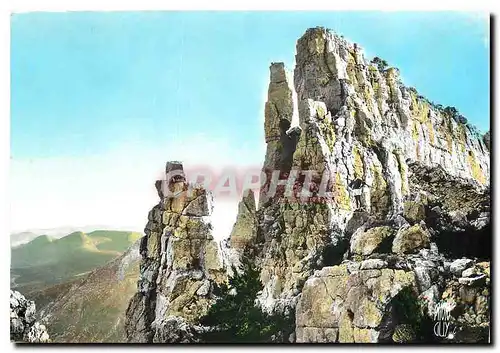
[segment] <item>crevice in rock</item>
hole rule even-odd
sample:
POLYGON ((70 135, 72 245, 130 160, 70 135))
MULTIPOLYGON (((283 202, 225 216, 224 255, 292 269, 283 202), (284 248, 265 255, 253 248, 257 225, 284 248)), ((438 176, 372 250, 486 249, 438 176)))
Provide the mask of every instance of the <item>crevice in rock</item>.
POLYGON ((147 235, 145 235, 141 238, 140 243, 140 248, 139 253, 143 256, 145 257, 147 253, 147 235))
POLYGON ((151 329, 151 326, 155 319, 156 319, 155 315, 156 311, 156 301, 157 295, 156 291, 153 291, 147 294, 147 296, 146 315, 146 319, 145 321, 148 334, 147 333, 148 342, 152 342, 154 334, 154 330, 151 329))
POLYGON ((491 258, 492 234, 491 225, 489 224, 480 230, 470 229, 463 231, 455 231, 451 230, 439 232, 434 238, 440 252, 444 254, 446 257, 454 259, 463 257, 472 258, 489 261, 491 258))
POLYGON ((379 329, 379 343, 389 343, 393 342, 392 338, 392 334, 394 330, 394 327, 397 323, 397 319, 392 304, 389 304, 384 315, 383 315, 379 329))
POLYGON ((280 128, 280 141, 282 148, 280 162, 280 171, 287 173, 291 170, 293 159, 293 155, 296 149, 298 141, 298 136, 295 134, 287 134, 287 131, 290 129, 291 123, 288 119, 281 119, 279 124, 280 128))
POLYGON ((350 243, 348 238, 344 238, 338 240, 337 244, 330 243, 325 246, 322 251, 322 258, 323 266, 333 266, 338 265, 342 262, 344 254, 349 250, 350 243))
POLYGON ((390 254, 392 251, 392 246, 394 238, 394 234, 392 234, 392 235, 385 238, 382 241, 374 251, 374 253, 385 254, 390 254))
POLYGON ((354 319, 354 313, 349 309, 347 309, 347 315, 349 319, 350 322, 352 323, 354 319))
POLYGON ((409 325, 409 326, 413 332, 413 337, 408 337, 408 341, 406 343, 414 342, 415 343, 419 342, 432 343, 437 341, 433 331, 434 323, 432 319, 421 311, 417 293, 415 291, 413 287, 405 287, 392 299, 390 304, 392 309, 391 325, 393 330, 399 324, 409 325))
POLYGON ((377 158, 380 162, 382 166, 382 169, 385 170, 387 169, 387 152, 380 143, 376 142, 375 141, 371 147, 375 154, 376 154, 377 158))

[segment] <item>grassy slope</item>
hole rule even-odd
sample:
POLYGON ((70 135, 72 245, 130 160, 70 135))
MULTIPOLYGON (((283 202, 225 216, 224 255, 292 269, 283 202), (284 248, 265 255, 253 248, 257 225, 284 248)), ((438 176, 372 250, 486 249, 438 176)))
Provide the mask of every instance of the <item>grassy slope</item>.
POLYGON ((69 343, 98 342, 125 342, 124 326, 125 312, 131 298, 135 292, 139 271, 139 262, 138 243, 136 242, 132 248, 121 256, 88 274, 81 279, 53 286, 33 294, 32 299, 36 302, 39 313, 45 317, 49 333, 54 342, 69 343), (127 256, 131 257, 132 261, 122 261, 127 256))
POLYGON ((142 234, 134 232, 112 231, 104 231, 98 230, 87 234, 94 242, 99 250, 104 251, 108 250, 111 251, 119 251, 120 253, 126 251, 130 246, 130 245, 142 236, 142 234))
POLYGON ((15 278, 16 289, 26 293, 51 285, 77 278, 89 271, 104 265, 124 252, 142 234, 133 232, 111 231, 96 231, 88 234, 77 232, 72 233, 65 237, 58 239, 53 239, 47 236, 41 236, 28 243, 12 249, 11 264, 11 276, 15 278))

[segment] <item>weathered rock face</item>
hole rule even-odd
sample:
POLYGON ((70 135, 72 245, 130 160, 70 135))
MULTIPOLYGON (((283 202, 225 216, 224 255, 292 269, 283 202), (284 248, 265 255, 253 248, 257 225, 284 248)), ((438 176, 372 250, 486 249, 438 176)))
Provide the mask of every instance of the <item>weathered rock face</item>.
POLYGON ((241 201, 239 201, 237 218, 230 235, 228 239, 223 239, 221 242, 221 253, 224 267, 228 276, 233 276, 234 270, 241 271, 242 269, 242 259, 244 255, 252 255, 248 252, 252 249, 256 242, 257 232, 257 221, 255 197, 252 190, 245 191, 241 201))
POLYGON ((377 227, 371 228, 365 231, 364 227, 360 227, 352 237, 351 242, 351 251, 353 254, 364 255, 369 255, 380 248, 384 243, 385 240, 391 236, 393 231, 391 227, 385 226, 377 227))
POLYGON ((241 251, 250 244, 254 244, 255 242, 257 228, 256 209, 255 198, 252 190, 248 190, 246 194, 243 197, 238 206, 238 215, 229 238, 231 248, 241 251))
MULTIPOLYGON (((260 270, 263 288, 256 302, 265 311, 276 313, 296 313, 295 337, 297 342, 410 342, 430 333, 418 331, 415 316, 442 319, 437 313, 447 309, 459 331, 444 339, 467 342, 482 341, 489 326, 489 265, 491 241, 489 184, 490 180, 489 148, 482 136, 447 109, 434 105, 400 82, 398 69, 384 69, 366 61, 359 47, 322 28, 308 29, 298 42, 293 81, 282 63, 272 63, 264 125, 267 148, 263 169, 267 177, 259 195, 259 206, 256 211, 253 194, 247 194, 240 203, 237 220, 223 253, 226 265, 236 264, 241 251, 248 248, 260 270), (405 306, 412 308, 409 314, 404 312, 405 306)), ((224 265, 220 264, 208 221, 210 199, 203 189, 181 198, 167 195, 160 180, 157 184, 161 201, 150 213, 141 250, 143 258, 138 292, 131 302, 127 314, 127 336, 134 342, 164 342, 195 341, 200 328, 195 324, 212 303, 211 284, 224 279, 224 265)), ((177 194, 184 195, 189 188, 181 177, 165 181, 177 194)), ((168 164, 167 172, 182 168, 176 164, 168 164)))
MULTIPOLYGON (((473 128, 447 110, 431 103, 400 82, 398 69, 382 69, 364 59, 361 48, 322 28, 308 29, 298 41, 293 83, 282 64, 272 64, 268 100, 266 104, 265 127, 268 148, 263 168, 268 178, 262 189, 257 213, 256 260, 261 267, 261 280, 264 286, 258 302, 266 311, 281 312, 295 310, 297 319, 296 341, 309 342, 326 341, 359 342, 400 341, 414 338, 405 322, 398 322, 392 313, 391 299, 398 295, 398 290, 408 287, 419 297, 432 298, 429 309, 442 300, 443 288, 453 286, 446 263, 462 256, 488 260, 488 255, 479 249, 490 248, 490 207, 489 190, 490 174, 488 138, 484 138, 473 128), (304 198, 288 195, 283 184, 274 195, 269 172, 273 167, 283 180, 298 173, 299 177, 291 182, 294 191, 305 184, 310 173, 312 182, 311 193, 304 198), (328 177, 326 185, 332 196, 324 199, 320 191, 326 173, 328 177), (363 181, 361 195, 356 197, 351 184, 357 180, 363 181), (331 269, 336 273, 341 262, 350 266, 340 275, 325 274, 331 269), (375 318, 369 323, 361 312, 356 314, 356 304, 375 318), (294 115, 298 114, 299 127, 288 128, 294 115), (463 253, 452 248, 454 243, 472 251, 463 253), (372 294, 375 286, 380 296, 372 294)), ((488 293, 489 286, 480 281, 480 293, 488 293)), ((480 315, 483 324, 488 325, 490 320, 480 315)), ((461 287, 471 281, 462 279, 461 287)))
POLYGON ((46 343, 51 342, 45 326, 36 321, 36 308, 34 302, 25 298, 21 293, 11 290, 10 293, 10 337, 11 341, 29 343, 46 343))
MULTIPOLYGON (((292 201, 281 194, 268 198, 262 196, 258 211, 262 273, 261 279, 265 285, 260 301, 262 305, 270 310, 288 305, 293 306, 304 282, 314 270, 328 262, 322 255, 325 246, 338 246, 369 218, 366 231, 375 225, 391 227, 381 235, 369 234, 352 244, 352 252, 368 256, 389 233, 397 234, 393 251, 402 253, 413 252, 429 246, 433 230, 427 230, 427 220, 431 206, 449 203, 443 195, 449 192, 448 184, 432 179, 432 175, 441 173, 449 180, 461 181, 454 205, 446 210, 447 215, 456 211, 460 199, 467 198, 469 213, 464 214, 470 226, 480 217, 471 210, 478 204, 489 204, 489 151, 482 138, 469 126, 457 121, 445 111, 435 106, 401 83, 397 69, 392 68, 382 71, 374 64, 368 63, 363 56, 361 48, 322 28, 308 29, 298 41, 292 93, 282 65, 272 64, 268 107, 278 95, 282 114, 266 112, 265 128, 268 147, 271 140, 278 141, 278 124, 298 112, 300 127, 300 135, 292 153, 290 171, 275 161, 284 159, 283 148, 275 148, 265 156, 264 169, 274 166, 288 174, 298 171, 314 171, 319 179, 327 172, 333 197, 328 202, 292 201), (366 184, 359 199, 364 215, 360 210, 349 184, 356 179, 362 179, 366 184), (421 179, 418 172, 426 168, 427 177, 421 179), (282 82, 281 88, 277 89, 276 82, 282 82), (424 222, 423 229, 419 228, 418 222, 424 222)), ((484 206, 483 216, 489 217, 488 206, 484 206)))
POLYGON ((486 132, 483 136, 483 141, 488 149, 489 150, 491 150, 491 144, 490 146, 491 142, 490 131, 486 132))
MULTIPOLYGON (((268 99, 265 104, 265 120, 264 124, 265 136, 265 140, 267 145, 265 161, 263 167, 263 172, 267 174, 269 179, 263 187, 261 191, 267 190, 272 171, 279 170, 286 171, 290 169, 294 151, 300 131, 296 129, 289 131, 294 113, 298 109, 294 106, 296 103, 294 96, 293 79, 286 70, 284 63, 272 63, 270 69, 270 82, 268 92, 268 99)), ((261 192, 259 201, 260 205, 268 200, 267 193, 261 192)))
POLYGON ((212 292, 214 283, 225 280, 217 243, 213 240, 209 218, 212 211, 212 197, 210 193, 198 187, 189 185, 185 180, 181 164, 174 162, 168 162, 166 171, 167 179, 156 183, 162 200, 150 212, 141 245, 142 259, 138 284, 138 291, 132 299, 127 310, 126 334, 129 342, 185 342, 196 330, 194 323, 206 313, 213 300, 212 292), (176 172, 176 176, 168 177, 176 172), (177 327, 180 332, 174 332, 177 327))
POLYGON ((297 307, 296 328, 297 342, 316 342, 365 343, 378 342, 387 324, 394 325, 394 319, 392 313, 391 301, 403 288, 415 286, 415 277, 412 271, 397 270, 367 266, 367 269, 359 269, 359 263, 350 263, 332 267, 325 267, 308 279, 303 288, 301 299, 297 307))
POLYGON ((411 227, 404 227, 400 228, 394 239, 392 249, 393 253, 400 253, 402 254, 415 252, 421 248, 429 247, 430 243, 430 235, 426 229, 419 225, 415 225, 411 227))
POLYGON ((407 209, 414 214, 405 216, 409 220, 416 217, 415 221, 423 220, 422 209, 425 214, 427 223, 431 224, 437 229, 441 230, 450 229, 456 230, 482 229, 489 223, 490 215, 490 197, 489 184, 484 188, 478 189, 476 184, 469 179, 463 179, 449 174, 440 166, 432 168, 418 163, 409 164, 410 174, 409 172, 410 197, 414 199, 420 210, 407 209))
POLYGON ((467 268, 460 273, 456 273, 447 282, 440 299, 450 307, 452 325, 461 328, 456 333, 453 339, 456 342, 473 343, 489 341, 490 329, 489 325, 491 312, 490 301, 490 262, 462 261, 467 264, 467 268))
POLYGON ((419 310, 430 320, 421 328, 429 336, 438 335, 435 331, 436 325, 441 324, 444 316, 450 333, 454 336, 440 336, 452 342, 488 342, 490 309, 489 303, 490 293, 490 281, 489 262, 478 262, 468 259, 460 259, 450 263, 443 256, 432 250, 424 249, 418 253, 410 255, 378 255, 378 257, 359 261, 345 260, 341 265, 324 268, 318 271, 306 281, 296 308, 296 342, 337 342, 344 343, 409 342, 415 338, 413 323, 397 309, 407 306, 410 311, 419 310), (409 329, 406 337, 398 337, 403 326, 409 329), (410 299, 401 296, 406 291, 412 293, 410 299))
MULTIPOLYGON (((340 183, 347 187, 348 182, 358 177, 365 180, 369 187, 365 196, 366 208, 370 213, 384 217, 401 212, 405 198, 408 194, 408 164, 416 162, 428 167, 441 167, 447 175, 469 180, 469 184, 482 191, 489 182, 489 153, 481 138, 469 127, 454 120, 444 112, 434 107, 400 82, 397 69, 388 69, 381 73, 375 65, 366 62, 359 47, 323 29, 309 29, 298 42, 294 80, 298 99, 299 117, 302 129, 306 130, 316 123, 319 127, 317 137, 319 144, 324 140, 326 146, 322 145, 323 157, 315 159, 326 161, 333 173, 340 173, 340 183), (299 108, 307 105, 306 113, 299 108), (329 114, 333 117, 324 121, 329 114)), ((353 200, 347 200, 345 209, 354 208, 353 200)), ((340 205, 344 201, 337 197, 340 205)))

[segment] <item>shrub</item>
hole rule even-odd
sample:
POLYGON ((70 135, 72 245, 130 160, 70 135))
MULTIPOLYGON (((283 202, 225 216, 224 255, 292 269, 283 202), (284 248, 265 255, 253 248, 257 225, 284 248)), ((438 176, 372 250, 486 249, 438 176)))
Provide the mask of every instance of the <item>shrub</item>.
POLYGON ((408 326, 414 333, 414 340, 417 342, 423 342, 427 343, 434 342, 436 338, 433 333, 433 329, 434 323, 431 318, 426 315, 424 311, 424 304, 418 297, 414 289, 410 287, 405 287, 394 297, 392 302, 393 304, 396 316, 401 324, 408 326))
POLYGON ((468 121, 463 115, 459 114, 458 117, 458 122, 462 124, 466 124, 464 125, 468 124, 468 121))
POLYGON ((259 278, 260 272, 253 263, 244 256, 241 274, 233 268, 233 277, 229 279, 229 283, 216 288, 217 301, 209 310, 206 316, 199 321, 202 325, 210 327, 209 331, 203 334, 202 340, 206 342, 233 343, 244 342, 250 343, 265 342, 286 342, 288 337, 294 330, 295 319, 293 315, 267 314, 254 304, 258 293, 263 288, 259 278))
POLYGON ((457 109, 454 107, 448 106, 444 108, 444 113, 455 119, 458 115, 459 113, 457 109))
POLYGON ((388 66, 388 62, 378 57, 376 57, 372 59, 371 63, 375 64, 380 72, 381 72, 385 71, 388 66))
POLYGON ((442 105, 440 104, 434 104, 434 106, 437 110, 442 111, 444 109, 442 105))

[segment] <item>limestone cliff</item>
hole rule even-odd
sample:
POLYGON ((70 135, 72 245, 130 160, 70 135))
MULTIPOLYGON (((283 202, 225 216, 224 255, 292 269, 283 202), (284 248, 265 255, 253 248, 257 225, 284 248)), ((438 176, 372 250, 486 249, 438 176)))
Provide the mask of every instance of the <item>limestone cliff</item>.
MULTIPOLYGON (((128 307, 127 334, 131 342, 184 342, 196 340, 197 321, 212 303, 212 282, 224 281, 230 265, 236 264, 243 249, 248 250, 259 269, 263 289, 255 301, 263 310, 272 313, 296 314, 295 333, 289 340, 299 342, 408 342, 432 339, 460 342, 481 342, 488 340, 490 284, 489 266, 491 241, 489 184, 490 180, 489 135, 482 136, 450 107, 444 108, 427 100, 401 82, 397 68, 385 68, 376 61, 367 62, 358 46, 323 28, 308 29, 297 42, 296 63, 292 77, 282 63, 271 63, 264 127, 267 148, 262 170, 267 177, 260 191, 257 210, 253 194, 247 193, 240 203, 236 223, 222 253, 224 261, 220 263, 207 218, 210 213, 210 196, 204 189, 184 198, 166 197, 162 185, 166 184, 179 194, 190 189, 182 177, 157 182, 161 201, 150 213, 141 250, 143 255, 138 291, 128 307), (442 320, 442 311, 457 330, 438 338, 422 320, 442 320)), ((167 173, 180 165, 168 163, 167 173)))
MULTIPOLYGON (((276 107, 276 96, 282 108, 298 106, 301 133, 292 160, 291 169, 317 171, 320 175, 326 170, 332 175, 334 196, 332 203, 300 205, 288 203, 286 199, 280 206, 262 204, 261 214, 281 217, 285 238, 280 243, 288 242, 281 261, 294 274, 287 279, 279 274, 262 273, 264 282, 273 283, 268 293, 279 298, 296 286, 293 281, 303 281, 299 264, 306 259, 311 259, 320 245, 346 235, 349 231, 349 225, 362 215, 356 215, 354 198, 349 195, 348 183, 357 178, 363 179, 369 187, 362 197, 364 213, 380 221, 393 219, 403 214, 405 206, 415 197, 410 182, 413 169, 420 165, 430 168, 442 168, 445 174, 463 181, 480 195, 489 183, 489 152, 482 140, 471 127, 455 120, 444 111, 437 108, 400 82, 397 69, 391 68, 380 72, 376 65, 368 63, 363 56, 361 48, 322 28, 307 30, 297 43, 296 66, 294 72, 294 85, 298 102, 293 102, 294 96, 286 85, 276 86, 277 77, 286 78, 285 69, 282 64, 271 64, 271 82, 269 88, 269 100, 266 104, 265 129, 269 152, 270 144, 270 130, 284 121, 291 121, 292 109, 266 109, 269 105, 276 107)), ((276 166, 273 161, 283 156, 278 153, 268 153, 263 167, 276 166)), ((264 261, 264 267, 273 267, 278 260, 274 255, 264 261)), ((281 146, 274 150, 289 152, 281 146)))
POLYGON ((195 324, 198 319, 205 314, 212 302, 212 292, 214 283, 224 280, 221 260, 218 253, 218 245, 213 239, 209 217, 212 211, 212 195, 202 188, 188 184, 184 176, 182 165, 177 162, 168 162, 166 168, 166 179, 157 181, 156 186, 161 200, 150 212, 140 248, 142 259, 140 266, 140 275, 138 283, 138 291, 132 299, 127 310, 125 327, 128 342, 176 342, 195 341, 194 333, 196 329, 195 324))
MULTIPOLYGON (((316 198, 317 188, 304 200, 294 199, 279 193, 268 197, 269 179, 264 186, 257 214, 259 237, 255 246, 261 250, 257 260, 262 268, 261 279, 265 286, 259 302, 268 311, 297 310, 297 341, 340 341, 373 342, 389 339, 387 324, 381 317, 389 315, 391 302, 401 288, 409 286, 421 296, 431 285, 421 285, 422 281, 447 286, 444 262, 463 256, 489 259, 489 254, 481 249, 490 248, 489 205, 490 160, 489 149, 481 135, 461 118, 419 96, 416 90, 403 85, 395 68, 382 69, 364 58, 361 48, 322 28, 309 29, 298 41, 292 89, 283 64, 273 62, 265 113, 265 126, 267 149, 264 170, 270 176, 270 169, 277 168, 286 177, 300 171, 314 171, 312 181, 319 185, 323 175, 328 174, 333 197, 327 200, 316 198), (349 186, 357 178, 366 184, 358 201, 349 186), (368 324, 362 320, 365 309, 378 318, 368 324), (338 265, 343 261, 350 264, 352 271, 324 266, 338 265), (289 127, 294 113, 299 115, 299 127, 289 127), (373 269, 363 261, 370 256, 378 261, 373 269), (334 295, 339 281, 347 281, 348 285, 339 287, 340 292, 334 295), (332 272, 340 274, 322 287, 332 272), (428 259, 430 246, 436 251, 433 260, 428 259), (321 313, 322 307, 337 313, 321 313), (331 299, 335 305, 323 304, 331 299), (416 257, 413 264, 408 254, 416 257), (385 295, 373 293, 374 288, 385 295)), ((437 287, 433 287, 433 305, 442 299, 437 287)), ((304 179, 297 178, 294 186, 304 186, 304 179)))

